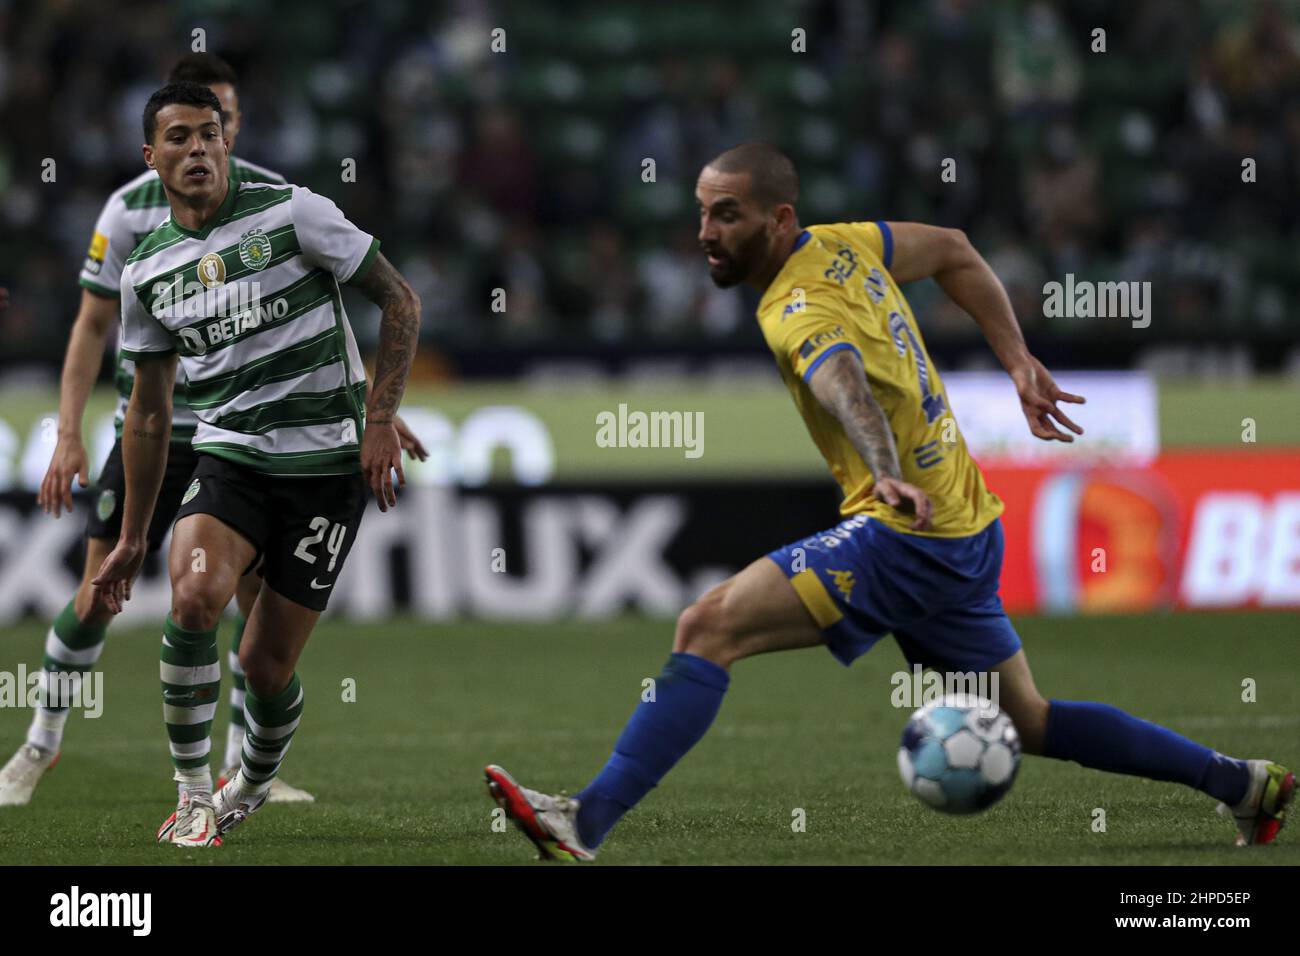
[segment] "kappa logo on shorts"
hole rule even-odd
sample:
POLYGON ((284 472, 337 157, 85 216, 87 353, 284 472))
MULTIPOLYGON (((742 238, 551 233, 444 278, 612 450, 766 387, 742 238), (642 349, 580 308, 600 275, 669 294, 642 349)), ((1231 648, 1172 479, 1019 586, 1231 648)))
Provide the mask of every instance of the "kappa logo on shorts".
POLYGON ((195 478, 187 489, 180 504, 184 505, 191 501, 197 494, 200 488, 200 483, 199 479, 195 478))
POLYGON ((106 489, 101 494, 97 502, 96 510, 99 520, 106 521, 114 513, 116 506, 116 495, 114 490, 110 489, 106 489))
POLYGON ((850 598, 851 592, 856 583, 854 579, 851 571, 838 571, 831 569, 827 569, 829 574, 833 577, 835 586, 844 596, 846 603, 850 598))

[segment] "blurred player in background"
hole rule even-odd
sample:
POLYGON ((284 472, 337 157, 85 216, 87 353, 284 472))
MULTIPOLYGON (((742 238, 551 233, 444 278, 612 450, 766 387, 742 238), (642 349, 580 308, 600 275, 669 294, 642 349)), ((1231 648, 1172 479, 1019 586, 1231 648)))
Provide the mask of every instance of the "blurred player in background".
POLYGON ((965 444, 900 285, 930 276, 975 320, 1014 383, 1032 435, 1044 440, 1073 441, 1056 423, 1083 434, 1056 403, 1084 401, 1063 391, 1028 350, 1004 289, 986 262, 959 231, 912 223, 863 222, 801 227, 797 220, 798 178, 792 161, 764 144, 747 144, 722 153, 701 171, 696 192, 711 278, 720 288, 745 283, 762 293, 757 319, 797 407, 844 495, 839 526, 772 552, 705 594, 678 619, 672 656, 656 682, 655 698, 639 704, 602 772, 575 797, 551 796, 521 787, 501 767, 487 767, 488 790, 545 857, 590 861, 611 828, 703 737, 721 706, 733 662, 760 653, 824 645, 846 666, 891 632, 910 663, 956 673, 995 671, 999 676, 1000 705, 1017 726, 1025 751, 1108 771, 1184 783, 1213 797, 1238 826, 1240 845, 1273 841, 1296 789, 1294 775, 1274 762, 1233 759, 1106 704, 1044 699, 1035 686, 1023 649, 997 595, 1003 550, 1002 501, 988 489, 965 444))
MULTIPOLYGON (((88 485, 88 458, 82 435, 83 411, 100 370, 106 337, 119 315, 119 283, 123 265, 140 240, 168 216, 169 206, 158 173, 148 169, 111 194, 98 218, 80 278, 81 302, 71 333, 62 373, 57 444, 38 496, 40 507, 56 516, 72 509, 71 482, 88 485)), ((123 418, 134 380, 134 363, 118 350, 113 378, 118 398, 115 420, 116 442, 99 473, 86 532, 87 548, 80 587, 47 633, 43 664, 43 689, 61 686, 50 674, 85 674, 93 669, 101 654, 112 613, 93 597, 90 581, 119 538, 125 487, 121 451, 123 418)), ((43 773, 58 761, 68 712, 66 701, 46 700, 36 711, 25 742, 0 771, 0 806, 28 804, 43 773)), ((242 121, 235 70, 217 55, 195 52, 182 58, 168 74, 168 82, 194 82, 208 87, 219 100, 230 150, 229 175, 233 181, 284 183, 282 175, 232 155, 242 121)), ((171 526, 198 459, 190 444, 197 421, 186 403, 184 381, 180 377, 174 394, 171 438, 164 481, 148 528, 148 550, 157 551, 171 526)), ((242 577, 235 597, 238 609, 228 662, 231 670, 230 715, 221 782, 237 770, 245 731, 244 709, 245 679, 239 660, 240 637, 261 581, 255 572, 242 577)), ((269 798, 271 802, 310 802, 314 796, 277 778, 269 798)), ((400 422, 404 449, 423 459, 425 449, 400 422)))
POLYGON ((119 613, 146 554, 148 521, 164 482, 178 361, 184 363, 187 400, 197 419, 192 444, 199 461, 180 501, 169 554, 172 600, 160 651, 164 715, 179 792, 177 808, 157 832, 159 841, 189 847, 211 846, 265 803, 302 715, 303 691, 295 666, 354 543, 370 487, 383 510, 396 503, 392 472, 404 483, 395 417, 414 358, 420 319, 420 300, 379 250, 379 242, 348 221, 333 202, 298 186, 234 181, 228 175, 221 103, 206 86, 179 82, 155 91, 143 111, 144 157, 165 187, 171 216, 141 240, 121 272, 122 352, 135 361, 135 382, 124 418, 122 446, 126 488, 120 537, 91 583, 113 613, 119 613), (220 689, 216 632, 221 614, 246 574, 260 563, 264 582, 249 611, 240 656, 245 669, 247 730, 237 771, 214 796, 207 756, 213 703, 220 689), (382 309, 373 389, 367 390, 366 374, 340 296, 341 283, 351 283, 382 309))

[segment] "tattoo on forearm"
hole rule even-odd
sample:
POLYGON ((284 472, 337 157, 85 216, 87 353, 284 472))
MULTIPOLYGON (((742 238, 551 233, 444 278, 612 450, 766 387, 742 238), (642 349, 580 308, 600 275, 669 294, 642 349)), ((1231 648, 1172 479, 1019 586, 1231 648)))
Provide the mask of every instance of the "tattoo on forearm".
POLYGON ((417 347, 420 318, 419 300, 388 260, 380 253, 365 278, 357 287, 382 310, 382 314, 375 372, 368 401, 368 415, 376 419, 390 419, 399 407, 417 347))
POLYGON ((138 428, 133 428, 132 433, 135 437, 150 440, 162 440, 167 437, 164 432, 153 432, 138 428))
POLYGON ((876 479, 885 478, 902 479, 895 440, 884 412, 872 395, 860 359, 851 351, 841 351, 827 358, 813 376, 810 385, 818 401, 836 416, 844 429, 846 436, 861 456, 876 479))

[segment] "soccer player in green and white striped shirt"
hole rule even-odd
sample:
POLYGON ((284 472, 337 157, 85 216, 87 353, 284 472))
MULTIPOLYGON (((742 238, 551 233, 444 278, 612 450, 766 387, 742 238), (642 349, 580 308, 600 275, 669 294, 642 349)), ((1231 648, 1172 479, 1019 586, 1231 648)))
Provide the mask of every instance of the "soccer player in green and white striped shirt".
POLYGON ((172 416, 171 398, 178 360, 186 372, 189 405, 199 421, 192 441, 200 461, 178 511, 169 560, 173 598, 160 652, 165 718, 181 794, 176 812, 160 827, 159 840, 187 846, 209 846, 263 804, 300 719, 304 695, 294 667, 351 549, 370 489, 383 510, 396 503, 393 473, 402 484, 401 444, 394 422, 419 336, 419 299, 379 250, 379 242, 349 222, 332 202, 301 187, 233 182, 227 177, 220 105, 206 87, 176 83, 154 93, 144 111, 145 158, 164 183, 172 215, 142 241, 126 263, 121 279, 122 349, 137 365, 123 432, 126 495, 120 540, 92 583, 114 611, 119 611, 145 553, 144 531, 162 479, 172 416), (265 581, 250 613, 243 640, 248 728, 238 773, 214 796, 205 754, 218 678, 215 627, 241 576, 260 562, 265 581), (383 309, 374 384, 370 390, 341 300, 339 284, 350 282, 383 309))
MULTIPOLYGON (((41 507, 58 517, 62 509, 72 510, 71 481, 88 484, 88 457, 82 438, 82 422, 87 399, 99 372, 106 338, 119 313, 119 282, 124 263, 141 239, 166 219, 169 208, 163 185, 154 171, 148 169, 111 194, 99 215, 80 276, 81 304, 70 338, 62 374, 58 440, 38 497, 41 507)), ((86 531, 87 547, 81 586, 49 628, 45 643, 43 686, 52 693, 60 685, 55 674, 88 674, 99 661, 112 613, 93 599, 90 581, 115 544, 120 531, 124 485, 121 455, 122 424, 134 379, 134 363, 119 350, 116 357, 114 381, 118 399, 114 425, 118 439, 98 475, 86 531)), ((0 772, 0 806, 28 804, 42 775, 59 758, 68 712, 67 701, 46 698, 36 710, 26 740, 0 772)), ((166 473, 147 538, 151 551, 161 546, 197 461, 189 446, 197 421, 187 406, 184 383, 179 381, 174 393, 171 439, 166 473)), ((195 53, 182 58, 170 72, 168 82, 190 81, 206 85, 220 101, 226 136, 233 148, 242 121, 234 70, 213 54, 195 53)), ((239 614, 228 660, 232 672, 231 711, 224 767, 237 766, 243 740, 244 677, 238 659, 240 635, 261 581, 253 573, 242 579, 237 596, 239 614)), ((228 172, 232 181, 284 183, 282 175, 231 155, 228 172)), ((278 781, 271 799, 286 802, 313 800, 311 794, 278 781)))

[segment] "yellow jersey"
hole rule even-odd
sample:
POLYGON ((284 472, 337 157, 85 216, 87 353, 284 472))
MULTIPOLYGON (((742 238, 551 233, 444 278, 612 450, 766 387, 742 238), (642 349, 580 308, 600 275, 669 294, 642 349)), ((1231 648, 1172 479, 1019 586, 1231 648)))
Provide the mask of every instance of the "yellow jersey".
POLYGON ((810 226, 801 234, 791 255, 763 296, 756 312, 760 327, 811 436, 843 492, 842 515, 869 515, 897 531, 936 537, 962 537, 978 533, 1003 512, 1003 502, 987 488, 959 430, 940 377, 929 358, 910 307, 889 272, 894 238, 884 222, 861 222, 810 226), (932 528, 918 533, 908 527, 914 519, 871 496, 875 478, 835 418, 814 396, 807 382, 825 358, 839 350, 852 350, 861 358, 873 396, 886 415, 895 440, 903 480, 922 489, 932 501, 932 528))

